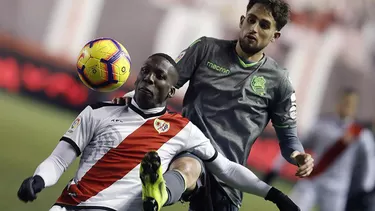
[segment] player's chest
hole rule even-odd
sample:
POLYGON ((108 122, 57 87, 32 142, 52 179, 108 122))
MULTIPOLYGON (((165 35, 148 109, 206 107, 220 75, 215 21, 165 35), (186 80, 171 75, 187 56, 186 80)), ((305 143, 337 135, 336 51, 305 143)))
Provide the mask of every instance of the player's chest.
POLYGON ((270 100, 274 97, 276 88, 278 84, 278 80, 275 81, 274 75, 267 69, 262 68, 262 64, 260 63, 249 68, 245 68, 238 64, 231 61, 208 59, 201 63, 199 69, 196 73, 191 84, 195 89, 205 93, 206 95, 222 97, 228 99, 232 98, 237 100, 240 98, 245 99, 264 104, 268 104, 270 100))
POLYGON ((141 117, 134 119, 124 118, 118 117, 120 118, 112 118, 102 122, 99 129, 94 135, 97 139, 101 139, 112 140, 117 143, 120 142, 130 135, 135 136, 141 138, 146 137, 150 134, 157 132, 156 129, 163 130, 163 128, 157 128, 157 121, 162 121, 157 118, 148 120, 142 119, 141 117), (155 122, 155 127, 153 126, 155 122))
MULTIPOLYGON (((173 150, 177 151, 183 145, 181 140, 191 134, 187 131, 183 130, 183 127, 172 120, 167 120, 162 118, 144 119, 139 116, 136 118, 111 118, 103 121, 95 133, 93 138, 85 149, 82 159, 86 162, 94 162, 105 155, 109 159, 117 160, 121 158, 134 158, 141 159, 146 152, 159 150, 164 145, 170 147, 165 152, 173 152, 173 150)), ((132 160, 136 163, 140 162, 132 160)))
POLYGON ((183 134, 188 135, 184 128, 185 125, 176 120, 169 118, 166 119, 162 116, 145 119, 134 112, 130 111, 125 117, 116 117, 110 118, 102 122, 98 130, 94 133, 93 144, 102 145, 106 146, 110 148, 115 148, 120 145, 126 148, 131 147, 136 147, 148 145, 150 146, 163 144, 167 142, 172 138, 182 137, 184 135, 175 135, 178 134, 183 134))

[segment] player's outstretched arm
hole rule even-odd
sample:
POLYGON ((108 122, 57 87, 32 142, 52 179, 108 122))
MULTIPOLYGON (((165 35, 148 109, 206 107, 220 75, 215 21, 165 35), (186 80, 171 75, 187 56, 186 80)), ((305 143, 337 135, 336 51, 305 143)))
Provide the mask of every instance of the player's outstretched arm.
POLYGON ((217 157, 212 161, 206 161, 205 163, 210 171, 212 173, 229 185, 233 187, 242 191, 262 197, 266 197, 271 188, 271 186, 260 180, 252 171, 245 167, 239 164, 230 161, 221 154, 217 152, 217 157))
POLYGON ((35 200, 37 197, 37 193, 41 192, 45 187, 49 187, 55 184, 59 179, 63 173, 71 164, 75 160, 76 156, 76 152, 72 146, 69 143, 61 141, 57 146, 49 157, 40 164, 37 168, 33 176, 25 179, 21 185, 18 192, 18 196, 21 201, 27 202, 35 200))
POLYGON ((281 211, 296 211, 300 210, 296 204, 287 196, 277 189, 268 185, 264 182, 259 179, 252 171, 245 167, 239 164, 233 162, 229 160, 219 153, 218 152, 216 159, 210 162, 206 162, 206 164, 211 173, 212 173, 228 185, 245 192, 259 196, 276 204, 281 211))
POLYGON ((81 153, 92 138, 96 127, 95 128, 96 123, 93 119, 93 110, 91 106, 87 106, 72 123, 72 124, 60 140, 60 142, 50 156, 38 166, 33 176, 24 180, 18 192, 19 199, 25 202, 36 200, 36 194, 46 187, 54 185, 58 180, 62 174, 68 167, 81 153))
POLYGON ((310 175, 313 169, 314 161, 310 154, 304 152, 304 149, 297 135, 297 110, 296 95, 293 88, 291 83, 286 74, 280 84, 278 89, 279 91, 278 96, 275 100, 275 102, 270 110, 270 114, 272 122, 279 140, 281 152, 284 158, 289 162, 299 167, 295 175, 301 177, 306 177, 310 175))
POLYGON ((295 175, 302 178, 310 175, 313 170, 314 166, 314 160, 310 154, 305 153, 302 145, 297 136, 297 128, 282 128, 274 127, 279 140, 280 149, 283 156, 288 162, 298 166, 298 169, 295 175))

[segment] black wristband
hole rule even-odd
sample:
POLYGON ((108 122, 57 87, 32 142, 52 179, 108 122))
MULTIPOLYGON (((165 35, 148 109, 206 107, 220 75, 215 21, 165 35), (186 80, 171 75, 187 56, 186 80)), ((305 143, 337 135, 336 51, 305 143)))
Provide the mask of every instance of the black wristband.
POLYGON ((265 198, 265 200, 272 201, 272 202, 276 202, 279 198, 284 196, 284 194, 280 191, 277 189, 273 187, 272 187, 267 194, 265 198))
POLYGON ((45 183, 42 177, 38 175, 36 175, 33 177, 33 181, 32 185, 35 192, 38 193, 43 189, 44 189, 45 185, 45 183))
POLYGON ((273 187, 272 187, 265 198, 267 200, 271 201, 275 204, 276 204, 279 209, 279 210, 286 211, 284 210, 293 211, 301 211, 299 207, 286 195, 279 190, 273 187))

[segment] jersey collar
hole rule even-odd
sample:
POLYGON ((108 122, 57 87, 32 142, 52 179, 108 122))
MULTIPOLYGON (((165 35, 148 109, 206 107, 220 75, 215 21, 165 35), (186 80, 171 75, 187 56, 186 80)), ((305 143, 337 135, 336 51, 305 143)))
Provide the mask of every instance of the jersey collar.
POLYGON ((165 107, 159 107, 148 109, 141 109, 137 104, 135 101, 136 100, 131 100, 131 104, 130 102, 129 107, 130 108, 135 112, 142 116, 145 119, 151 118, 153 117, 160 116, 166 113, 167 108, 165 107))
POLYGON ((247 68, 249 68, 261 63, 262 63, 265 58, 265 57, 264 53, 263 56, 260 60, 256 62, 252 62, 244 59, 242 58, 236 53, 237 58, 242 67, 247 68))
POLYGON ((255 62, 249 61, 246 59, 239 56, 236 51, 236 46, 235 48, 237 41, 238 40, 234 40, 233 43, 233 51, 237 60, 243 68, 251 68, 259 64, 262 64, 265 60, 266 57, 264 53, 263 56, 259 61, 255 62))

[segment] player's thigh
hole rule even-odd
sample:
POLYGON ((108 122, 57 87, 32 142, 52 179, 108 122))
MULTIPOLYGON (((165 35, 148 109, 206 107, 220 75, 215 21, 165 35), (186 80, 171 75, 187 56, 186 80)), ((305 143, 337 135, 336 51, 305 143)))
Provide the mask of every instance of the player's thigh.
POLYGON ((191 197, 189 210, 192 211, 237 211, 240 209, 236 205, 232 203, 232 202, 223 189, 216 180, 211 174, 207 173, 202 181, 204 185, 200 189, 196 194, 191 197))
POLYGON ((316 202, 317 198, 316 194, 316 189, 314 183, 308 180, 302 180, 296 183, 296 184, 289 195, 292 200, 300 207, 302 211, 311 211, 314 206, 316 202))
POLYGON ((169 167, 170 171, 172 169, 176 169, 183 173, 187 181, 185 181, 187 184, 188 188, 192 187, 194 188, 199 184, 196 184, 201 176, 204 172, 204 164, 202 160, 195 155, 189 152, 182 152, 173 158, 169 167))
MULTIPOLYGON (((200 158, 193 154, 185 151, 180 153, 173 158, 169 167, 169 169, 177 169, 181 170, 181 166, 179 165, 185 165, 182 163, 177 163, 183 159, 195 159, 199 164, 199 169, 194 169, 194 171, 199 172, 199 174, 196 180, 195 187, 193 190, 188 190, 184 193, 183 194, 181 198, 181 201, 189 201, 191 205, 195 203, 197 208, 202 208, 205 206, 200 206, 198 205, 206 204, 205 200, 204 200, 208 190, 209 186, 208 181, 208 177, 206 169, 204 165, 204 163, 200 158)), ((206 210, 202 209, 202 211, 206 210)))
POLYGON ((190 205, 189 210, 194 211, 237 211, 239 210, 231 201, 215 179, 208 172, 204 165, 203 161, 195 155, 189 152, 182 152, 173 159, 169 168, 176 168, 175 162, 182 158, 190 158, 194 159, 199 162, 199 166, 195 166, 193 171, 197 171, 196 167, 199 167, 199 173, 195 188, 193 191, 189 191, 184 193, 181 199, 183 201, 189 201, 190 205))

